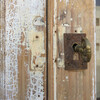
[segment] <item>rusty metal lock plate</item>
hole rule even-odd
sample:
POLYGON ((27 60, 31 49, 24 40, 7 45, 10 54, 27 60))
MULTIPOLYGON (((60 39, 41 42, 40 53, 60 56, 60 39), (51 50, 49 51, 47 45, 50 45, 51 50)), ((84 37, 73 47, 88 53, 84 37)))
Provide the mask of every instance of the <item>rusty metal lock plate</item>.
POLYGON ((64 61, 65 65, 65 70, 78 70, 87 69, 87 63, 83 61, 81 55, 80 54, 75 52, 73 48, 74 45, 77 44, 81 44, 81 40, 86 37, 86 34, 82 34, 81 32, 81 34, 71 33, 65 33, 64 36, 64 59, 65 63, 64 61))

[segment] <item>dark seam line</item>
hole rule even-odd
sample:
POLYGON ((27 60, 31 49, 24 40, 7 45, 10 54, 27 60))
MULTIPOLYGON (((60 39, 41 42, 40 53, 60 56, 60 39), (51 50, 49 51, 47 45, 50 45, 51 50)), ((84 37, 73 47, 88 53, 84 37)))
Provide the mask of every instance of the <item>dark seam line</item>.
POLYGON ((46 0, 46 100, 48 100, 48 0, 46 0))

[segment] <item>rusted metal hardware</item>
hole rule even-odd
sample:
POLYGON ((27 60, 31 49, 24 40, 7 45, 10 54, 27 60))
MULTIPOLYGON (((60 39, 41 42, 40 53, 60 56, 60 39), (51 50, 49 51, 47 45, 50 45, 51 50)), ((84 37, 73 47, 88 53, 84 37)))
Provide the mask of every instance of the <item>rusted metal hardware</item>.
POLYGON ((89 42, 87 38, 86 39, 86 34, 80 33, 82 34, 70 33, 65 33, 64 36, 64 56, 65 70, 78 70, 87 69, 87 62, 89 62, 91 58, 91 47, 89 42))
POLYGON ((84 62, 89 62, 91 58, 91 46, 89 40, 87 38, 83 38, 81 42, 81 44, 74 44, 73 48, 75 52, 79 53, 81 56, 84 62))

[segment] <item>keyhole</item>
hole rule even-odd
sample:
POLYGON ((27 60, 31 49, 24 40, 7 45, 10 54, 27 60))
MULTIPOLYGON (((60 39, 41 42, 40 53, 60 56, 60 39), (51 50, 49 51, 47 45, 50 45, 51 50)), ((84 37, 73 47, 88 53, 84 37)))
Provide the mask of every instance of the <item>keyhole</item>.
POLYGON ((75 52, 75 47, 79 44, 75 43, 74 43, 72 47, 75 52))
POLYGON ((73 56, 73 60, 79 60, 79 54, 78 53, 74 53, 73 56))
MULTIPOLYGON (((73 60, 79 60, 79 54, 75 52, 74 54, 73 55, 73 60)), ((75 43, 73 45, 73 50, 75 51, 75 47, 79 44, 75 43)))

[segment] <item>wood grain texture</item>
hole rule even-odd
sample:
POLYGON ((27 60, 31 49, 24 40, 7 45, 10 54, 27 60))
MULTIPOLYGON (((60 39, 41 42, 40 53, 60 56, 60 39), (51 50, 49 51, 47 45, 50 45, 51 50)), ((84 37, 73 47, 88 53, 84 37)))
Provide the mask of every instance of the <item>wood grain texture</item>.
POLYGON ((0 54, 3 56, 0 56, 3 61, 2 62, 2 66, 0 62, 0 68, 3 70, 0 70, 0 81, 0 88, 2 84, 2 91, 1 89, 0 99, 3 100, 46 100, 46 52, 46 24, 45 26, 46 18, 46 12, 45 5, 46 1, 44 0, 1 0, 0 3, 1 6, 0 11, 0 46, 2 46, 2 55, 1 52, 1 47, 0 50, 0 54), (4 51, 5 53, 5 58, 4 55, 4 51), (5 35, 5 37, 2 36, 5 35), (6 13, 5 11, 6 8, 6 13))
POLYGON ((4 82, 5 76, 5 4, 4 0, 1 0, 0 3, 0 99, 3 100, 5 99, 5 94, 4 96, 5 92, 5 87, 4 89, 5 85, 5 80, 4 82))
POLYGON ((49 95, 52 95, 51 94, 51 90, 53 95, 55 96, 50 96, 49 99, 50 100, 96 100, 95 81, 95 64, 94 37, 94 30, 95 32, 94 24, 95 26, 94 15, 95 1, 93 0, 53 0, 49 0, 49 3, 47 4, 50 4, 49 12, 49 29, 51 30, 49 33, 49 44, 50 42, 49 49, 50 53, 49 56, 50 70, 49 77, 50 75, 49 82, 50 86, 49 91, 49 95), (87 37, 91 43, 92 51, 92 57, 91 62, 88 63, 88 68, 87 70, 69 71, 64 70, 64 48, 63 33, 77 33, 81 34, 82 33, 86 33, 87 37), (54 9, 53 6, 53 2, 54 4, 54 9), (53 17, 52 14, 52 13, 54 13, 53 17))
MULTIPOLYGON (((95 60, 94 53, 94 0, 48 0, 48 58, 48 74, 49 82, 48 87, 49 85, 48 98, 50 100, 96 100, 95 91, 95 65, 94 58, 95 60), (63 37, 63 33, 79 33, 83 32, 87 34, 87 37, 91 43, 92 51, 92 57, 91 61, 88 65, 88 69, 84 71, 81 70, 77 71, 64 71, 64 50, 63 37)), ((45 49, 46 51, 46 25, 45 27, 46 17, 45 0, 6 0, 8 1, 0 0, 0 4, 5 4, 6 12, 2 12, 2 8, 0 11, 0 40, 2 49, 0 49, 0 55, 1 53, 0 59, 3 59, 3 62, 0 63, 0 68, 3 70, 0 70, 0 80, 1 78, 0 84, 3 88, 0 94, 0 99, 7 100, 47 100, 46 97, 46 54, 45 49), (6 18, 6 23, 5 21, 6 18)))
POLYGON ((54 18, 53 20, 54 10, 54 2, 51 1, 53 0, 48 0, 48 82, 49 80, 48 85, 48 98, 49 100, 53 100, 54 98, 54 78, 53 65, 53 61, 52 63, 53 59, 53 37, 51 33, 53 33, 53 29, 54 21, 53 22, 54 18))

